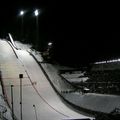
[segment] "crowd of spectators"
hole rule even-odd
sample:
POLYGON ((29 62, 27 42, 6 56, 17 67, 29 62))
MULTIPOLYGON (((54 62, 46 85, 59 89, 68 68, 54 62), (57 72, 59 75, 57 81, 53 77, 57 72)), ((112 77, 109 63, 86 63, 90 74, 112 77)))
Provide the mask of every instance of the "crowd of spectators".
POLYGON ((87 73, 87 75, 89 79, 85 82, 81 82, 80 85, 81 86, 83 87, 81 88, 85 88, 85 87, 89 89, 89 92, 92 92, 106 94, 115 94, 120 95, 120 70, 104 70, 100 71, 91 71, 87 73))

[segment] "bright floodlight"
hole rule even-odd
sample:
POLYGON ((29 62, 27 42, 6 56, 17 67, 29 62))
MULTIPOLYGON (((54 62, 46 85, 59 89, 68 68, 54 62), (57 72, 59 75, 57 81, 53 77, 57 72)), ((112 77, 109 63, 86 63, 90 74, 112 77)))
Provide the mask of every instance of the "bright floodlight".
POLYGON ((20 14, 21 16, 24 15, 24 11, 20 11, 20 14))
POLYGON ((38 16, 39 12, 40 11, 36 10, 34 12, 35 16, 38 16))
POLYGON ((52 44, 52 42, 50 42, 49 41, 48 46, 51 46, 52 44))

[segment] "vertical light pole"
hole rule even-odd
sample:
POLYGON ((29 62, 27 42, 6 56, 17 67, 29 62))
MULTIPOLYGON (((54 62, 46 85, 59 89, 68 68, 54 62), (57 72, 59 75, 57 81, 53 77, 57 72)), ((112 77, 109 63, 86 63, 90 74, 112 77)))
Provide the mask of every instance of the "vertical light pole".
POLYGON ((20 114, 21 120, 22 120, 22 82, 23 74, 19 74, 20 82, 20 113, 21 115, 20 114))
POLYGON ((35 113, 36 120, 38 120, 37 115, 36 106, 34 104, 33 106, 35 113))
POLYGON ((48 57, 51 59, 52 55, 51 57, 52 54, 52 50, 51 52, 52 44, 54 43, 50 42, 49 41, 47 51, 49 55, 48 57))
POLYGON ((38 20, 39 14, 39 10, 37 8, 34 12, 34 14, 36 18, 36 38, 35 47, 38 48, 39 35, 39 24, 38 20))
POLYGON ((52 46, 52 42, 50 42, 49 41, 48 46, 52 46))
POLYGON ((51 42, 49 42, 48 45, 48 49, 50 49, 51 48, 53 43, 51 42))
POLYGON ((23 28, 24 30, 23 26, 24 28, 23 24, 24 24, 23 18, 25 13, 22 9, 20 12, 21 20, 21 39, 23 39, 23 28))
POLYGON ((14 104, 13 101, 14 103, 13 98, 13 87, 15 86, 11 85, 11 99, 12 111, 12 116, 13 120, 14 120, 14 104))

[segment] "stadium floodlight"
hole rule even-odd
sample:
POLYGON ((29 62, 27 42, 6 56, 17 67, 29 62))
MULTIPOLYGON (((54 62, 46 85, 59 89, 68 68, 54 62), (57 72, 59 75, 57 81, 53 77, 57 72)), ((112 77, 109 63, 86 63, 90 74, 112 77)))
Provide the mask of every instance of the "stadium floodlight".
POLYGON ((34 12, 35 16, 38 16, 39 14, 39 10, 37 8, 34 12))
POLYGON ((21 17, 22 16, 23 16, 25 12, 22 10, 20 12, 21 17))
POLYGON ((35 44, 36 48, 38 48, 39 35, 39 21, 38 23, 39 19, 39 10, 37 8, 34 12, 34 13, 36 20, 36 46, 35 44))
POLYGON ((52 42, 50 42, 49 41, 48 46, 52 46, 52 42))
POLYGON ((25 11, 23 10, 21 10, 19 14, 21 18, 21 39, 23 39, 23 35, 24 25, 24 17, 25 11))

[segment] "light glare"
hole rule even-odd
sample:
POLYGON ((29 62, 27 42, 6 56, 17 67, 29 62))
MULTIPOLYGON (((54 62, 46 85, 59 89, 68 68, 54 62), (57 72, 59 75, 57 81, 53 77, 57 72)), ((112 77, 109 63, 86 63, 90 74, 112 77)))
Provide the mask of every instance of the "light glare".
POLYGON ((35 16, 38 16, 39 12, 40 11, 36 10, 34 12, 35 16))
POLYGON ((52 42, 49 42, 48 45, 51 46, 52 44, 52 42))
POLYGON ((119 59, 107 60, 107 61, 95 62, 95 64, 99 64, 108 63, 120 62, 120 57, 119 59))
POLYGON ((21 16, 24 15, 24 11, 20 11, 20 14, 21 16))

